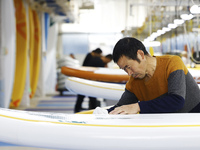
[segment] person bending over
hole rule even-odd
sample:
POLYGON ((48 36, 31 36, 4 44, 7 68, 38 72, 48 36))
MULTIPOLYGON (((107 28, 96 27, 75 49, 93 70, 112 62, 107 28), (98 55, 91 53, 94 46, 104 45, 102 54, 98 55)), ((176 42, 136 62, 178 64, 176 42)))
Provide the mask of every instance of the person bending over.
POLYGON ((125 114, 148 113, 193 113, 200 112, 200 89, 188 70, 179 56, 172 55, 156 56, 152 56, 146 51, 145 47, 142 42, 134 38, 127 37, 119 40, 116 44, 113 51, 113 60, 121 69, 125 70, 130 77, 126 84, 125 91, 116 105, 112 107, 107 110, 109 114, 125 114))

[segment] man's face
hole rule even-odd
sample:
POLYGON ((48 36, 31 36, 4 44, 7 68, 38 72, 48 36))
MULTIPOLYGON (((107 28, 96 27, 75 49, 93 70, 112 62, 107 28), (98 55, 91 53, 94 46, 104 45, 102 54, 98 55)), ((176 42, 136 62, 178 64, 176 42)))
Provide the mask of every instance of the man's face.
POLYGON ((120 57, 120 58, 117 63, 118 66, 122 69, 126 71, 128 75, 134 77, 132 78, 136 78, 141 79, 145 77, 146 73, 146 60, 144 56, 144 53, 137 52, 137 56, 140 61, 140 64, 138 61, 131 59, 130 59, 125 56, 120 57))

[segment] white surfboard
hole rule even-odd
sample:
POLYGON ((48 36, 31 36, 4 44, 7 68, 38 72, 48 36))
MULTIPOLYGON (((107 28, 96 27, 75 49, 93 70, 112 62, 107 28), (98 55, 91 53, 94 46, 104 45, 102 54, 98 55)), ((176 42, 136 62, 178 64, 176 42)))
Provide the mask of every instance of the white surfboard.
MULTIPOLYGON (((116 83, 112 83, 89 80, 75 77, 67 77, 65 80, 65 87, 70 91, 76 94, 79 94, 87 96, 102 98, 110 100, 119 100, 125 89, 125 84, 116 83)), ((198 84, 198 85, 200 89, 200 84, 198 84)))
POLYGON ((86 95, 86 96, 97 97, 112 100, 119 100, 125 89, 125 84, 114 83, 110 83, 106 82, 95 81, 84 79, 73 77, 68 77, 65 82, 65 85, 68 90, 77 94, 86 95))
POLYGON ((66 114, 33 112, 14 110, 4 109, 0 108, 0 141, 3 142, 25 146, 56 149, 69 149, 105 150, 148 150, 196 150, 200 149, 200 113, 184 113, 180 114, 176 113, 164 114, 146 114, 124 115, 100 115, 66 114))
POLYGON ((13 85, 14 79, 15 66, 16 48, 16 33, 15 16, 15 12, 13 0, 3 0, 1 1, 0 2, 0 9, 1 27, 0 31, 1 41, 1 49, 0 47, 1 53, 1 66, 0 75, 1 89, 0 89, 2 93, 1 97, 0 106, 6 108, 8 108, 10 103, 13 85))
POLYGON ((188 68, 188 70, 191 74, 196 82, 199 84, 200 84, 200 67, 199 69, 193 68, 195 69, 191 68, 188 68))

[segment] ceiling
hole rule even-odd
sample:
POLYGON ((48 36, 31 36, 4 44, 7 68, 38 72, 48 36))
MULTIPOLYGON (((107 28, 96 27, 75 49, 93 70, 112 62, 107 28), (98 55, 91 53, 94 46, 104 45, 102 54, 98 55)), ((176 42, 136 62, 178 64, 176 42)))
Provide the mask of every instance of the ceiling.
MULTIPOLYGON (((140 36, 146 36, 160 28, 167 26, 168 23, 173 22, 174 19, 179 19, 181 14, 185 13, 187 14, 191 13, 189 11, 190 7, 194 4, 200 4, 199 0, 26 0, 34 7, 39 10, 47 12, 58 22, 74 24, 85 24, 87 23, 97 27, 97 31, 102 26, 108 29, 118 28, 122 29, 122 33, 127 34, 132 34, 140 36)), ((193 19, 193 25, 191 26, 198 25, 198 16, 193 19)), ((177 32, 182 32, 182 29, 177 29, 177 32)))

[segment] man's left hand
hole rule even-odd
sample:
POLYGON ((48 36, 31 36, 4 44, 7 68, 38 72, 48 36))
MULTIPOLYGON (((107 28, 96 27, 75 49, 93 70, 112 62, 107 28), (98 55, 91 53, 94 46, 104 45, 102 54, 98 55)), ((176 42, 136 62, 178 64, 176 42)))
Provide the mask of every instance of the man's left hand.
POLYGON ((134 104, 125 105, 118 107, 117 107, 112 111, 108 114, 119 114, 123 115, 128 114, 136 114, 140 112, 140 108, 138 103, 134 103, 134 104))

